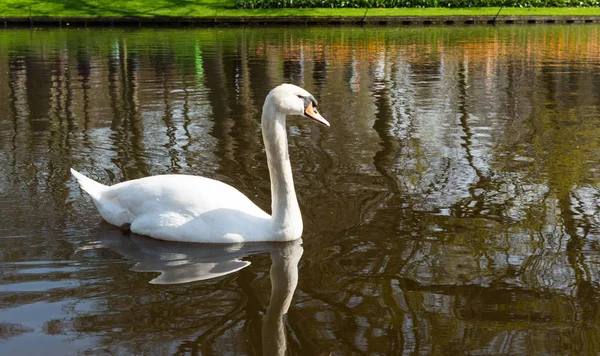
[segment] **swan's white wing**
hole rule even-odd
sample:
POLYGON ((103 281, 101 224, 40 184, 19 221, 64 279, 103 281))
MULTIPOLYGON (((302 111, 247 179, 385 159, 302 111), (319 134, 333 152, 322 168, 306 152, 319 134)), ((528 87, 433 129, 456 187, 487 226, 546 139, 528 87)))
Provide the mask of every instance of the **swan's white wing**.
POLYGON ((117 201, 120 206, 128 210, 134 216, 138 216, 152 212, 177 212, 183 214, 195 216, 219 209, 236 209, 257 217, 268 218, 269 216, 238 190, 227 184, 208 178, 186 175, 159 175, 125 182, 112 186, 104 193, 107 198, 117 201))
POLYGON ((136 233, 166 240, 197 242, 215 242, 224 243, 259 240, 271 234, 269 222, 271 217, 235 188, 218 181, 202 177, 183 175, 160 175, 125 182, 106 188, 98 198, 94 200, 103 218, 110 223, 119 226, 131 222, 131 230, 136 233))

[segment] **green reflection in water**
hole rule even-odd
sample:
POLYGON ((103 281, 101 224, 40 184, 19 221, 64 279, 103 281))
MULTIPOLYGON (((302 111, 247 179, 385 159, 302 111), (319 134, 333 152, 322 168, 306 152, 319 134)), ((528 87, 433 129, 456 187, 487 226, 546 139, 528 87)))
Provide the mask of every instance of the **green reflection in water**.
POLYGON ((196 77, 196 84, 199 88, 203 86, 203 74, 204 74, 202 58, 202 52, 201 47, 197 41, 195 48, 195 55, 196 77))

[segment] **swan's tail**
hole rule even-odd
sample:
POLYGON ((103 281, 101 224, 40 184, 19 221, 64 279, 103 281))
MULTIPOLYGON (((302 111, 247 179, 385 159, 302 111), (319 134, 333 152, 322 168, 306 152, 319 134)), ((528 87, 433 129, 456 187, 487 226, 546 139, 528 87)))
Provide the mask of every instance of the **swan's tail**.
POLYGON ((86 191, 95 201, 100 201, 103 191, 107 189, 108 187, 89 178, 85 176, 71 168, 70 170, 72 175, 76 178, 82 189, 86 191))
POLYGON ((115 199, 115 195, 110 192, 110 187, 97 182, 72 169, 71 170, 72 175, 76 178, 82 189, 86 191, 92 198, 101 216, 108 222, 117 226, 121 226, 125 223, 131 223, 133 218, 132 214, 126 209, 119 205, 118 199, 115 199))

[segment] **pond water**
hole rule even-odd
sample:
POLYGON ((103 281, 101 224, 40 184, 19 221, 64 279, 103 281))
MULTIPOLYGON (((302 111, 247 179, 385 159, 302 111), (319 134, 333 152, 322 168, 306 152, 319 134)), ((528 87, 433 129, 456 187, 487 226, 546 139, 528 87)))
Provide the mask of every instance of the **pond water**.
POLYGON ((270 354, 284 352, 309 355, 396 354, 600 354, 600 25, 543 26, 386 28, 253 28, 166 30, 3 30, 0 39, 0 354, 17 354, 270 354), (300 119, 288 120, 290 155, 305 226, 301 243, 216 246, 165 243, 139 236, 123 236, 118 229, 103 223, 93 204, 70 176, 69 166, 107 184, 163 173, 186 173, 214 178, 233 185, 270 212, 270 186, 259 124, 262 103, 269 90, 284 81, 300 85, 315 95, 331 129, 300 119))

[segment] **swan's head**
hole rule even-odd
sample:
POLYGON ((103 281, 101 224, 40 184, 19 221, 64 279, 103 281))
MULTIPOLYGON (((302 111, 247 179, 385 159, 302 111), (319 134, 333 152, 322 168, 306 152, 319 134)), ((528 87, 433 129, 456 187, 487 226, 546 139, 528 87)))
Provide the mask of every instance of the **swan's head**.
POLYGON ((265 102, 265 106, 269 105, 273 105, 276 110, 286 115, 299 115, 313 120, 323 125, 330 126, 329 122, 321 116, 317 109, 317 101, 309 92, 295 85, 289 84, 282 84, 273 89, 269 94, 265 102))

